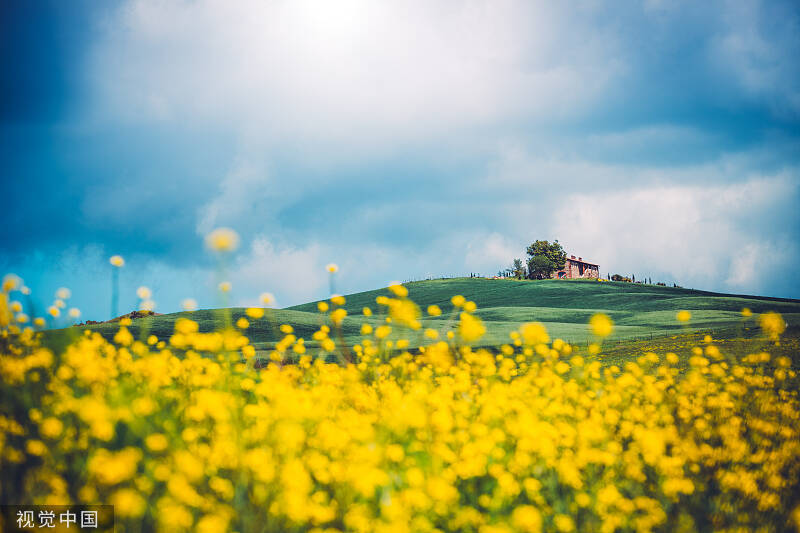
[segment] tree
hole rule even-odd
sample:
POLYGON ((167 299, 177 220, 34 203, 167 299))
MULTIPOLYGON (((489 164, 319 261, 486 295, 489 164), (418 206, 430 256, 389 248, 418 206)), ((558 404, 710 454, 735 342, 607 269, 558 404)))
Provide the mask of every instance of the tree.
POLYGON ((545 240, 537 240, 527 248, 528 262, 528 276, 532 279, 542 279, 549 278, 553 272, 564 267, 566 260, 566 253, 556 239, 553 244, 545 240))
POLYGON ((526 268, 522 260, 518 258, 514 258, 511 269, 511 273, 518 279, 522 279, 522 278, 527 276, 526 268))

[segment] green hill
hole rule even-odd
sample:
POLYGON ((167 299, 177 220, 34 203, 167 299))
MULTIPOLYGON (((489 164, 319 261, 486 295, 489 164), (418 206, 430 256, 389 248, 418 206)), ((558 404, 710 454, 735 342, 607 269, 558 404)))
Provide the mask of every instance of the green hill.
MULTIPOLYGON (((424 311, 431 304, 439 305, 444 313, 439 317, 424 317, 422 325, 444 331, 455 326, 451 296, 461 294, 478 305, 477 315, 485 322, 487 333, 481 344, 494 345, 508 341, 508 334, 523 322, 538 321, 546 325, 551 335, 580 345, 592 339, 586 323, 594 313, 604 312, 615 321, 615 330, 606 343, 662 338, 681 333, 711 332, 715 337, 730 337, 742 334, 755 324, 754 319, 745 320, 740 312, 746 306, 756 313, 774 311, 781 312, 789 325, 789 335, 800 331, 800 300, 723 294, 686 289, 616 282, 545 280, 540 281, 496 280, 477 278, 458 278, 408 283, 409 295, 424 311), (689 310, 693 316, 687 324, 680 324, 675 317, 677 310, 689 310)), ((284 309, 270 310, 264 319, 252 320, 247 333, 258 349, 267 350, 280 336, 276 325, 287 323, 312 346, 311 335, 325 320, 317 311, 317 301, 284 309)), ((130 330, 142 339, 151 334, 163 340, 169 339, 177 317, 187 316, 198 322, 202 331, 211 331, 244 315, 244 308, 233 308, 229 310, 203 310, 190 313, 175 313, 135 320, 130 330)), ((356 341, 362 323, 378 324, 382 322, 381 310, 375 301, 376 296, 390 294, 386 288, 347 295, 345 307, 349 314, 343 325, 343 335, 350 341, 356 341), (370 307, 375 314, 369 318, 362 314, 363 307, 370 307)), ((117 331, 118 323, 86 326, 109 337, 117 331)), ((415 339, 419 332, 413 332, 410 338, 415 339)))

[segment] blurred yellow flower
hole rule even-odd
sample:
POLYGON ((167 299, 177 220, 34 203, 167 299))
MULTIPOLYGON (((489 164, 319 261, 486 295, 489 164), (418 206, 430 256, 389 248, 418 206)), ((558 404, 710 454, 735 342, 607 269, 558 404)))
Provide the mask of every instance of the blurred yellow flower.
POLYGON ((214 230, 206 236, 205 242, 207 247, 211 250, 217 252, 231 252, 237 250, 239 243, 239 235, 232 229, 223 227, 214 230))
POLYGON ((335 325, 340 325, 346 316, 348 312, 342 308, 338 308, 331 312, 330 315, 331 320, 335 325))
POLYGON ((746 307, 743 307, 741 311, 741 315, 746 318, 747 318, 751 317, 753 313, 752 312, 750 308, 746 307))
POLYGON ((231 283, 228 281, 224 281, 220 283, 219 282, 218 288, 221 292, 226 293, 230 291, 232 287, 231 283))
POLYGON ((148 449, 155 452, 160 452, 166 450, 169 444, 166 436, 160 433, 150 434, 145 440, 145 443, 148 449))
POLYGON ((2 284, 2 290, 5 292, 10 292, 19 288, 22 284, 22 279, 18 276, 14 274, 8 274, 4 276, 2 284))
POLYGON ((265 312, 263 308, 259 308, 251 307, 252 308, 247 308, 245 312, 247 316, 253 319, 259 319, 263 317, 265 313, 265 312))
POLYGON ((777 341, 782 333, 784 333, 786 329, 786 323, 781 314, 776 312, 767 312, 759 315, 759 325, 770 340, 777 341))
POLYGON ((197 310, 198 305, 196 300, 192 298, 187 298, 182 301, 181 306, 184 311, 192 312, 197 310))
POLYGON ((136 293, 138 298, 142 300, 146 300, 151 298, 152 296, 152 292, 148 287, 144 286, 140 286, 137 290, 136 293))
POLYGON ((408 289, 398 282, 394 282, 388 286, 389 290, 397 297, 403 298, 407 297, 408 293, 408 289))
POLYGON ((71 296, 71 290, 65 287, 62 287, 58 289, 57 290, 55 294, 56 298, 63 300, 68 300, 71 296))
POLYGON ((680 322, 688 322, 691 318, 691 314, 690 312, 685 310, 680 310, 676 315, 676 319, 680 322))
POLYGON ((145 499, 135 490, 128 488, 121 488, 113 493, 110 498, 109 503, 114 506, 114 512, 116 517, 125 518, 137 518, 143 515, 147 506, 145 499))
POLYGON ((337 272, 339 268, 337 264, 333 263, 329 263, 325 268, 329 273, 333 273, 337 272))
POLYGON ((40 431, 43 436, 48 438, 53 439, 59 436, 63 429, 63 423, 55 417, 48 417, 41 422, 40 431))
POLYGON ((550 338, 544 325, 537 322, 522 324, 520 331, 524 344, 530 346, 538 344, 545 344, 550 342, 550 338))
POLYGON ((608 315, 601 313, 596 313, 591 318, 589 324, 594 335, 604 338, 610 335, 613 330, 613 322, 608 315))
POLYGON ((110 257, 109 262, 111 265, 118 268, 124 266, 125 262, 122 256, 118 255, 114 255, 110 257))
POLYGON ((485 334, 486 330, 480 318, 474 316, 466 312, 462 312, 460 315, 459 332, 460 337, 466 342, 473 342, 480 339, 485 334))

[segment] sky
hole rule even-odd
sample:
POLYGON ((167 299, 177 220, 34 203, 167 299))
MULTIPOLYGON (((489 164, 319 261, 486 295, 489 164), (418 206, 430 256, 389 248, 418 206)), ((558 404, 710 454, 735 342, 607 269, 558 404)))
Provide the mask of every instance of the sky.
POLYGON ((335 291, 345 294, 385 286, 388 282, 477 273, 494 276, 536 239, 559 240, 567 252, 599 264, 602 275, 618 273, 712 291, 800 298, 800 8, 795 1, 472 1, 140 0, 105 2, 44 0, 0 3, 0 169, 4 193, 0 269, 23 277, 40 307, 49 305, 58 286, 70 288, 84 318, 102 320, 110 317, 111 255, 122 254, 120 309, 134 309, 139 285, 152 288, 159 313, 177 311, 189 296, 205 308, 221 304, 215 287, 221 278, 232 282, 229 304, 250 305, 265 291, 273 292, 282 307, 329 296, 326 263, 338 263, 335 291), (222 263, 204 248, 204 236, 217 227, 233 227, 241 237, 240 248, 222 263))

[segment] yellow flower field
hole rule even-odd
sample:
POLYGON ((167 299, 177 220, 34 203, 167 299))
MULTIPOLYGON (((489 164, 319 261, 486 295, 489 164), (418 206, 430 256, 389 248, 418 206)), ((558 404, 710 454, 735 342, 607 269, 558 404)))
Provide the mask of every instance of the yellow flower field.
MULTIPOLYGON (((602 354, 580 353, 536 323, 522 324, 506 344, 490 350, 471 347, 485 332, 473 302, 454 297, 461 325, 449 335, 420 330, 421 311, 398 284, 377 303, 391 319, 375 329, 366 323, 360 343, 345 347, 336 332, 345 314, 341 296, 319 307, 326 320, 314 337, 321 348, 308 349, 287 324, 266 368, 254 368, 255 350, 246 335, 249 322, 267 319, 255 308, 235 329, 202 333, 191 319, 179 319, 169 342, 135 338, 123 320, 112 342, 87 330, 60 354, 41 347, 38 334, 15 316, 5 290, 0 297, 2 401, 0 407, 0 499, 5 503, 113 503, 119 531, 386 531, 471 531, 484 533, 555 531, 786 531, 800 524, 800 407, 797 394, 798 377, 789 358, 760 351, 739 359, 712 343, 700 345, 684 370, 675 353, 646 353, 618 366, 604 363, 602 354)), ((760 320, 766 335, 775 342, 782 333, 780 316, 769 315, 760 320)), ((592 319, 591 326, 600 338, 609 334, 614 324, 604 315, 592 319)), ((224 234, 212 245, 228 246, 224 234)))

